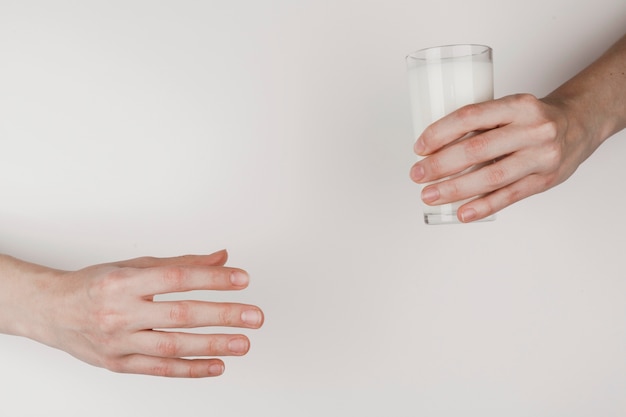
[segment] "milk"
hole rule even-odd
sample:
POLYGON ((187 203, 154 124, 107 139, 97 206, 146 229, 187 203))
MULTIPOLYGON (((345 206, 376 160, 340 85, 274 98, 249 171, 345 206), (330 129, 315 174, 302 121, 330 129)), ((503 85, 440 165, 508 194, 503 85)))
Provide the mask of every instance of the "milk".
POLYGON ((491 62, 472 62, 470 56, 462 60, 458 59, 449 62, 433 63, 427 63, 409 68, 408 72, 410 96, 411 100, 414 131, 417 137, 429 125, 440 118, 465 105, 493 99, 493 71, 491 62))
MULTIPOLYGON (((450 58, 437 58, 413 59, 407 56, 409 87, 412 111, 413 126, 416 137, 431 123, 465 105, 493 99, 493 71, 490 55, 478 61, 475 55, 450 58)), ((459 223, 456 215, 458 207, 470 200, 436 206, 430 206, 423 204, 425 223, 430 224, 459 223)))

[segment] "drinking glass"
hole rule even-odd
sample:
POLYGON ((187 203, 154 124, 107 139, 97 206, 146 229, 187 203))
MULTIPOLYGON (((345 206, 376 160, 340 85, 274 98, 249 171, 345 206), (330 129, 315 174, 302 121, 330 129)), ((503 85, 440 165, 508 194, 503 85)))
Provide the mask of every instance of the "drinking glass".
MULTIPOLYGON (((406 58, 414 133, 416 137, 429 125, 440 118, 465 105, 493 99, 493 78, 492 49, 486 45, 466 44, 456 44, 422 49, 410 54, 406 58)), ((435 206, 430 206, 422 203, 425 224, 441 224, 460 223, 457 217, 457 209, 471 199, 435 206)), ((456 175, 460 175, 481 166, 476 166, 456 175)), ((490 216, 482 220, 493 220, 496 216, 490 216)))

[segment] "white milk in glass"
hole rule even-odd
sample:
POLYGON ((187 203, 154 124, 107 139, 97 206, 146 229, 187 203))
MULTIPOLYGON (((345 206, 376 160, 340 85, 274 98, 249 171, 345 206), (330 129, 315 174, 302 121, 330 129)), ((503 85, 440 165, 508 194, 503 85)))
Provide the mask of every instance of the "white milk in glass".
MULTIPOLYGON (((414 130, 416 137, 431 123, 465 105, 489 100, 493 98, 493 72, 491 60, 477 61, 475 56, 470 55, 461 57, 431 59, 427 55, 426 59, 412 59, 408 56, 408 77, 414 130)), ((457 214, 457 208, 469 200, 437 206, 430 206, 423 204, 425 222, 429 224, 458 223, 457 214)))

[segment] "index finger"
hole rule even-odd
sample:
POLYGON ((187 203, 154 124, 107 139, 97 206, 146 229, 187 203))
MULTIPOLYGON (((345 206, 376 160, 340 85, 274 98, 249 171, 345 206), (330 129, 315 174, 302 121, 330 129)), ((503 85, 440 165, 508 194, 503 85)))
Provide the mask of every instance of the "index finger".
POLYGON ((220 291, 231 290, 241 290, 248 286, 249 278, 246 272, 237 268, 218 266, 180 265, 170 265, 166 266, 147 268, 135 270, 132 284, 138 294, 145 297, 160 294, 201 290, 216 290, 220 291))
POLYGON ((202 265, 223 266, 227 262, 228 256, 228 252, 225 250, 222 250, 206 255, 186 255, 162 258, 152 257, 146 256, 112 263, 110 264, 122 267, 145 268, 172 265, 202 265))
POLYGON ((464 106, 436 121, 427 127, 418 138, 414 147, 416 154, 424 156, 429 155, 473 132, 489 130, 511 123, 516 113, 512 107, 510 97, 503 98, 464 106))

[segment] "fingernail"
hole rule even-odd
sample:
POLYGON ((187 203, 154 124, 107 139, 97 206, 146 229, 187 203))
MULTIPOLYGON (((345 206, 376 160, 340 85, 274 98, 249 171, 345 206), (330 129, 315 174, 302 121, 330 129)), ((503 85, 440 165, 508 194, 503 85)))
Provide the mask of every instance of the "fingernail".
POLYGON ((422 141, 418 139, 415 144, 414 147, 415 154, 422 155, 425 150, 425 146, 423 142, 422 141))
POLYGON ((439 191, 435 188, 425 188, 422 192, 421 196, 423 201, 428 203, 436 201, 439 197, 440 196, 439 191))
POLYGON ((228 349, 233 353, 238 354, 242 354, 247 352, 249 348, 249 343, 247 339, 239 338, 235 339, 232 339, 228 344, 228 349))
POLYGON ((263 317, 261 313, 257 310, 245 310, 241 315, 241 320, 245 323, 251 326, 256 326, 260 325, 263 319, 263 317))
POLYGON ((468 209, 465 209, 460 213, 462 222, 468 222, 474 220, 477 216, 477 211, 471 208, 466 208, 468 209))
POLYGON ((419 181, 424 177, 425 173, 425 172, 424 168, 420 165, 416 165, 412 168, 411 173, 411 177, 414 181, 418 182, 419 181))
POLYGON ((237 270, 235 270, 231 272, 230 279, 231 283, 236 286, 244 286, 248 284, 249 280, 247 273, 237 270))
POLYGON ((209 367, 209 371, 211 375, 219 375, 223 374, 224 370, 224 365, 222 364, 211 364, 209 367))

